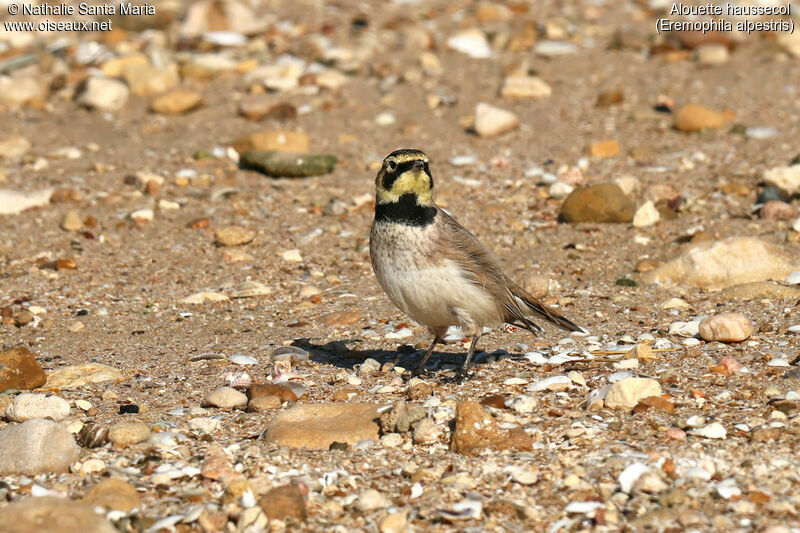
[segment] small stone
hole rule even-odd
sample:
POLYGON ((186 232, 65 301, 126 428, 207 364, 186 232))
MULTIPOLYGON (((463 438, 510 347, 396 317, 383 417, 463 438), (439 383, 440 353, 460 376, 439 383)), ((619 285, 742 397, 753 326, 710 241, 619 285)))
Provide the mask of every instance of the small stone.
POLYGON ((700 64, 714 66, 722 65, 728 62, 730 55, 728 49, 724 44, 714 43, 710 43, 708 44, 703 44, 695 49, 695 55, 696 59, 700 64))
POLYGON ((686 433, 682 429, 673 427, 667 430, 666 433, 667 438, 674 440, 686 440, 686 433))
POLYGON ((256 383, 249 386, 247 390, 247 398, 251 400, 267 396, 273 396, 279 399, 280 403, 289 401, 293 402, 298 400, 298 398, 292 390, 287 386, 275 384, 264 384, 256 383))
POLYGON ((632 377, 623 379, 614 383, 609 389, 605 399, 605 406, 612 409, 631 409, 635 407, 641 399, 651 396, 661 396, 661 388, 657 380, 646 378, 634 378, 632 377))
POLYGON ((29 532, 52 533, 58 532, 71 533, 83 532, 100 533, 118 533, 117 529, 101 515, 96 514, 92 506, 65 498, 49 496, 29 497, 8 505, 0 509, 0 531, 11 533, 25 533, 29 532))
POLYGON ((65 215, 60 224, 61 229, 68 231, 80 231, 83 227, 83 223, 78 212, 73 210, 74 211, 70 211, 65 215))
POLYGON ((796 194, 800 194, 800 164, 795 164, 791 166, 782 166, 770 168, 764 172, 762 180, 768 185, 779 189, 785 194, 790 196, 796 194))
POLYGON ((93 507, 101 507, 108 510, 127 512, 141 507, 141 499, 137 490, 134 486, 122 479, 113 477, 102 480, 95 484, 87 495, 80 501, 93 507))
POLYGON ((634 227, 648 227, 658 222, 660 218, 660 214, 654 203, 652 201, 648 201, 640 207, 636 212, 633 219, 633 223, 634 227))
POLYGON ((384 448, 395 448, 399 447, 403 444, 404 440, 402 436, 398 433, 391 433, 383 435, 380 439, 380 445, 384 448))
POLYGON ((79 459, 80 450, 70 432, 55 421, 41 419, 32 419, 17 425, 9 426, 0 431, 0 476, 13 475, 36 475, 42 473, 59 473, 68 472, 71 464, 79 459))
POLYGON ((283 520, 289 517, 304 522, 307 518, 307 513, 305 499, 300 489, 294 484, 287 484, 272 489, 268 491, 258 500, 258 504, 269 519, 274 520, 283 520))
POLYGON ((689 431, 689 434, 711 439, 724 439, 728 436, 725 428, 722 424, 715 422, 705 426, 689 431))
POLYGON ((233 147, 239 154, 243 155, 247 152, 255 151, 258 152, 288 152, 294 154, 307 154, 310 150, 310 140, 309 135, 303 132, 281 131, 260 131, 238 139, 233 143, 233 147))
POLYGON ((692 132, 701 131, 707 129, 720 129, 723 125, 725 121, 723 115, 696 104, 689 104, 676 111, 674 119, 674 126, 677 130, 685 132, 692 132))
POLYGON ((257 171, 271 177, 281 177, 296 178, 322 175, 332 173, 337 163, 337 156, 326 154, 300 154, 285 152, 252 150, 242 153, 240 161, 241 168, 257 171))
POLYGON ((182 114, 197 108, 201 106, 203 102, 203 96, 198 92, 186 89, 177 88, 169 91, 155 98, 150 104, 150 110, 156 113, 174 115, 182 114))
POLYGON ((339 326, 345 326, 354 324, 360 321, 362 317, 361 313, 349 310, 347 311, 339 311, 328 313, 319 317, 319 322, 326 327, 339 326))
POLYGON ((660 396, 651 396, 640 399, 633 412, 639 412, 651 408, 657 409, 665 412, 669 414, 673 413, 676 405, 660 396))
POLYGON ((521 395, 510 399, 506 403, 507 407, 516 412, 524 414, 532 413, 538 408, 539 404, 538 400, 531 396, 521 395))
POLYGON ((129 214, 129 218, 133 220, 138 223, 144 223, 152 221, 154 218, 154 210, 149 208, 144 208, 133 211, 129 214))
POLYGON ((424 418, 415 425, 413 433, 413 442, 416 444, 430 444, 438 441, 439 437, 439 429, 434 420, 430 418, 424 418))
POLYGON ((534 76, 522 76, 517 75, 506 77, 501 88, 501 97, 512 100, 531 99, 542 99, 550 97, 552 93, 552 89, 545 81, 538 77, 534 76))
POLYGON ((49 374, 47 380, 47 386, 52 388, 69 389, 76 389, 87 385, 108 382, 120 382, 126 379, 125 375, 121 372, 107 365, 96 363, 89 363, 87 364, 70 366, 62 368, 49 374))
POLYGON ((238 246, 247 244, 253 241, 257 234, 256 230, 235 226, 226 226, 215 231, 215 243, 219 246, 238 246))
POLYGON ((427 398, 433 394, 433 389, 431 385, 417 378, 413 378, 409 381, 408 390, 408 400, 415 400, 427 398))
POLYGON ((700 322, 699 329, 700 336, 708 342, 718 341, 719 342, 742 342, 751 336, 754 330, 753 324, 747 317, 740 313, 734 312, 729 313, 724 313, 707 318, 700 322))
POLYGON ((635 205, 632 199, 626 195, 618 185, 613 183, 604 183, 583 187, 579 187, 572 191, 563 203, 561 210, 561 217, 567 222, 632 222, 635 211, 635 205))
POLYGON ((392 505, 392 501, 375 489, 368 489, 361 493, 356 501, 355 509, 363 513, 386 508, 392 505))
MULTIPOLYGON (((17 135, 3 138, 0 142, 0 159, 19 159, 28 153, 32 147, 31 143, 27 138, 17 135)), ((5 214, 5 211, 0 210, 0 214, 5 214)), ((49 190, 48 199, 52 191, 53 190, 49 190)))
POLYGON ((592 157, 603 158, 613 157, 619 155, 620 149, 619 142, 614 139, 592 143, 589 147, 589 153, 592 157))
POLYGON ((248 401, 247 410, 248 412, 263 413, 280 408, 282 405, 281 399, 276 396, 261 396, 248 401))
POLYGON ((533 443, 532 439, 521 427, 507 431, 500 429, 494 420, 480 403, 469 402, 459 402, 456 406, 456 419, 450 445, 452 451, 466 455, 473 455, 484 449, 501 450, 531 450, 533 443))
POLYGON ((220 293, 206 291, 202 291, 188 296, 180 300, 180 303, 192 305, 200 305, 210 303, 216 303, 230 300, 228 296, 220 293))
POLYGON ((40 80, 33 77, 15 77, 3 76, 0 80, 0 107, 13 108, 18 108, 26 104, 32 107, 37 104, 34 103, 44 101, 47 97, 47 93, 40 80))
POLYGON ((475 109, 475 114, 474 127, 477 134, 482 137, 490 137, 504 134, 519 127, 519 119, 514 113, 486 103, 480 102, 475 109))
POLYGON ((623 102, 624 96, 621 90, 615 89, 603 91, 598 94, 596 102, 596 107, 609 107, 623 102))
POLYGON ((116 423, 110 426, 108 432, 108 438, 110 442, 118 446, 123 447, 131 446, 146 441, 151 436, 150 427, 146 424, 132 422, 134 423, 116 423))
POLYGON ((111 112, 118 111, 124 107, 130 94, 130 90, 126 84, 116 79, 90 77, 79 91, 76 99, 77 103, 85 107, 102 111, 111 112))
POLYGON ((391 513, 382 518, 378 525, 379 529, 381 533, 403 533, 409 530, 408 526, 407 511, 403 511, 399 512, 391 513))
POLYGON ((296 405, 281 414, 270 426, 264 439, 271 445, 322 450, 327 450, 332 442, 342 442, 352 445, 364 440, 377 441, 379 428, 377 422, 379 406, 375 404, 341 403, 326 403, 322 404, 302 404, 296 405))
POLYGON ((9 389, 28 390, 34 389, 44 385, 47 379, 45 373, 33 355, 27 348, 21 346, 4 350, 0 350, 0 393, 9 389))
POLYGON ((70 406, 68 401, 57 396, 49 396, 42 394, 23 393, 16 396, 11 404, 7 407, 5 415, 9 419, 14 422, 22 422, 36 418, 46 418, 59 422, 68 416, 70 412, 70 406))
POLYGON ((286 121, 296 118, 297 114, 297 110, 292 104, 280 102, 276 103, 273 98, 262 95, 247 95, 239 103, 239 113, 246 118, 250 120, 260 120, 264 118, 269 118, 281 121, 286 121))
POLYGON ((368 358, 361 364, 358 370, 359 376, 368 376, 377 372, 380 370, 380 364, 376 359, 368 358))
POLYGON ((206 395, 201 404, 202 407, 216 407, 224 409, 245 409, 248 400, 246 395, 231 387, 220 387, 211 391, 206 395))
POLYGON ((537 55, 544 57, 557 57, 576 53, 578 49, 576 45, 570 42, 548 40, 539 42, 533 47, 533 52, 537 55))
POLYGON ((250 298, 273 294, 273 289, 270 287, 260 282, 253 280, 249 280, 238 285, 231 290, 231 299, 250 298))
POLYGON ((648 283, 656 283, 668 286, 679 284, 698 288, 721 289, 744 283, 774 279, 783 279, 796 268, 790 263, 785 254, 779 247, 753 237, 732 237, 723 240, 702 242, 687 249, 681 255, 656 269, 643 275, 643 282, 648 283))
POLYGON ((773 200, 765 203, 761 208, 758 215, 764 220, 777 221, 786 221, 793 220, 798 214, 797 209, 785 202, 777 200, 773 200))
POLYGON ((160 68, 147 64, 129 64, 123 69, 122 76, 127 82, 130 87, 130 92, 139 96, 150 96, 166 92, 179 84, 180 80, 177 69, 172 66, 165 68, 160 68))
POLYGON ((304 261, 303 260, 301 253, 299 249, 290 249, 292 250, 287 250, 281 253, 281 257, 284 261, 288 262, 297 263, 304 261))
POLYGON ((394 432, 404 433, 410 431, 413 426, 419 421, 423 420, 426 416, 425 409, 418 405, 407 404, 405 400, 400 400, 393 405, 392 409, 383 413, 380 417, 379 421, 382 433, 386 434, 394 432))
POLYGON ((481 59, 490 57, 492 52, 491 47, 484 33, 479 28, 471 28, 463 30, 448 38, 447 43, 448 48, 465 54, 473 58, 477 58, 481 59))

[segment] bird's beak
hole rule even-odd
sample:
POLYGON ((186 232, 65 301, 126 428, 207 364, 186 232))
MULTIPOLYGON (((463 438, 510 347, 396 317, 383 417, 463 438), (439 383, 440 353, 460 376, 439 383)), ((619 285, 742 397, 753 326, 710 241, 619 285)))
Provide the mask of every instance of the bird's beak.
POLYGON ((424 168, 424 161, 420 160, 416 160, 415 162, 414 160, 413 168, 419 170, 425 169, 424 168))

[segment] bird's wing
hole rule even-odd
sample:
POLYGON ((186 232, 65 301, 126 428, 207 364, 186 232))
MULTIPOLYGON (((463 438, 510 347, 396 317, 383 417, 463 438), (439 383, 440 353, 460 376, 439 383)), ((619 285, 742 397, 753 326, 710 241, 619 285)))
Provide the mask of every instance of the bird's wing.
POLYGON ((539 333, 543 330, 529 319, 533 315, 546 320, 568 331, 585 331, 565 317, 545 305, 504 275, 494 254, 480 242, 477 238, 443 210, 439 209, 438 218, 445 234, 442 240, 444 255, 454 260, 473 282, 489 291, 503 306, 505 314, 504 320, 509 323, 519 325, 535 334, 539 333))

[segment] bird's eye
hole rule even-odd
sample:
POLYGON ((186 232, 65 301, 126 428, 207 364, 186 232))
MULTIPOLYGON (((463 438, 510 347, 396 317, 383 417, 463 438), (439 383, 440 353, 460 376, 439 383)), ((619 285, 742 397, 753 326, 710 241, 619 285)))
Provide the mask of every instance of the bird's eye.
POLYGON ((394 161, 389 161, 387 164, 387 169, 392 172, 396 170, 397 166, 396 162, 394 161))

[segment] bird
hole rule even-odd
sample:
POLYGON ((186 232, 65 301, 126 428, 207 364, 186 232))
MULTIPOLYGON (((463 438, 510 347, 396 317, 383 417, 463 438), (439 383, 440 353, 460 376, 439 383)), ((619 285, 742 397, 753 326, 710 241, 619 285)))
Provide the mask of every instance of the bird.
POLYGON ((495 255, 474 236, 433 200, 434 181, 430 170, 428 157, 423 151, 415 149, 399 149, 386 156, 375 180, 376 193, 374 218, 370 232, 370 259, 377 281, 390 300, 402 311, 430 331, 434 339, 412 373, 420 375, 434 348, 441 343, 449 326, 458 326, 471 341, 468 353, 456 375, 459 380, 468 376, 471 361, 484 327, 506 323, 522 327, 535 335, 544 331, 532 319, 540 318, 567 331, 586 332, 583 328, 541 302, 504 274, 495 255))

